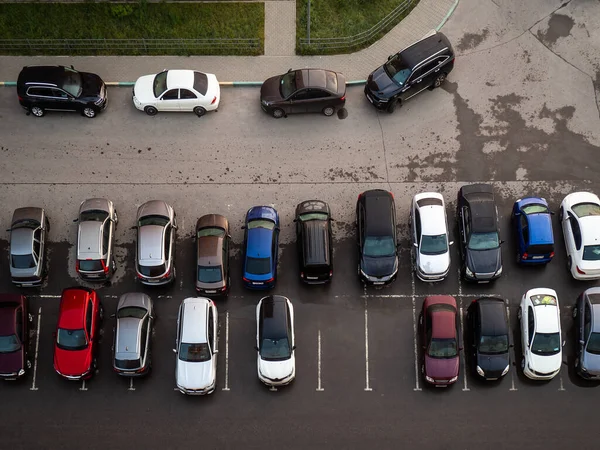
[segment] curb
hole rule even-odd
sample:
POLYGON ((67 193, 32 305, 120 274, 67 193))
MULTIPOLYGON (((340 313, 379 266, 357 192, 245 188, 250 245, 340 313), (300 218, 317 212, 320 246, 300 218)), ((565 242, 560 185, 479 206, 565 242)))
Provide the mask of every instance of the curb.
MULTIPOLYGON (((219 86, 230 87, 258 87, 262 86, 263 82, 251 81, 235 81, 231 82, 219 82, 219 86)), ((105 82, 106 86, 123 87, 133 87, 136 82, 105 82)), ((346 84, 348 86, 361 85, 366 83, 366 80, 355 80, 353 81, 347 81, 346 84)), ((17 83, 14 81, 0 81, 0 86, 16 86, 17 83)))
POLYGON ((453 4, 444 17, 441 22, 435 29, 438 31, 442 28, 450 17, 454 12, 457 6, 458 6, 459 0, 455 0, 454 4, 453 4))

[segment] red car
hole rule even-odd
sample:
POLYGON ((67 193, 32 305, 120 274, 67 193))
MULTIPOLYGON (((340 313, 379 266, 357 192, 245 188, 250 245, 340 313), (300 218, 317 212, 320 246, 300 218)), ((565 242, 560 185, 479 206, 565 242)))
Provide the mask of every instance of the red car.
POLYGON ((25 375, 26 371, 30 364, 27 358, 29 327, 28 327, 30 319, 27 308, 27 301, 24 296, 17 294, 0 294, 0 379, 11 380, 15 380, 25 375))
POLYGON ((451 296, 440 295, 426 297, 424 301, 420 319, 423 347, 423 359, 422 370, 426 381, 436 386, 447 386, 457 381, 459 370, 459 354, 458 321, 457 307, 456 300, 451 296))
POLYGON ((73 380, 87 379, 91 377, 96 367, 96 361, 95 357, 101 322, 103 317, 103 309, 99 298, 94 290, 80 287, 64 289, 61 299, 57 329, 54 335, 55 340, 54 347, 54 368, 57 373, 66 379, 73 380))

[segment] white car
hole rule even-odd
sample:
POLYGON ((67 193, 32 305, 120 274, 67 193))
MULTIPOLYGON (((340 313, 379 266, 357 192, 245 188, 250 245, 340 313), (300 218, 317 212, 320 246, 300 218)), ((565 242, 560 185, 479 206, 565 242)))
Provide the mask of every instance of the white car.
POLYGON ((295 379, 295 345, 294 322, 294 312, 292 304, 288 298, 278 295, 273 295, 260 299, 256 309, 257 329, 256 342, 258 379, 268 386, 280 386, 290 384, 295 379))
POLYGON ((216 383, 218 340, 217 308, 212 300, 205 298, 186 298, 180 305, 177 323, 177 332, 176 347, 173 351, 177 354, 176 367, 176 382, 177 388, 181 393, 191 395, 205 395, 214 392, 216 383))
POLYGON ((442 281, 447 275, 450 267, 450 256, 449 247, 454 242, 449 242, 447 221, 444 200, 442 194, 431 192, 416 194, 412 200, 410 217, 411 221, 411 232, 414 249, 413 253, 413 266, 418 278, 426 282, 442 281))
POLYGON ((133 94, 133 102, 136 108, 143 111, 152 116, 161 111, 174 111, 193 112, 200 117, 208 111, 216 111, 219 105, 220 97, 220 88, 219 83, 215 75, 191 70, 166 70, 160 73, 140 77, 135 83, 133 94))
POLYGON ((539 380, 550 380, 559 373, 562 362, 562 341, 558 297, 554 290, 546 288, 529 289, 522 298, 520 307, 518 311, 518 318, 520 322, 523 354, 522 366, 524 374, 530 379, 539 380))
POLYGON ((573 278, 580 280, 600 279, 600 200, 597 195, 587 192, 576 192, 566 196, 561 203, 559 217, 563 232, 567 255, 567 264, 573 278))

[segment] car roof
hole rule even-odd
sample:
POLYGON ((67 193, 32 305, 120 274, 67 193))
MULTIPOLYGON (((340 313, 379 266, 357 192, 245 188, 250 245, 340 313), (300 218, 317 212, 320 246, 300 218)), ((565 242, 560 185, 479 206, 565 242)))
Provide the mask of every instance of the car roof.
POLYGON ((476 301, 479 307, 480 317, 481 334, 488 336, 508 335, 508 333, 505 302, 501 299, 493 298, 482 298, 476 301))
POLYGON ((415 66, 425 59, 434 54, 443 50, 448 49, 448 52, 453 53, 452 47, 448 39, 443 33, 438 32, 434 34, 416 42, 400 52, 402 59, 411 66, 415 66))
POLYGON ((460 193, 469 206, 471 215, 472 227, 472 232, 488 232, 497 231, 496 205, 495 207, 493 188, 491 185, 483 184, 474 184, 461 187, 460 193))
POLYGON ((94 258, 101 256, 101 246, 103 222, 93 221, 84 221, 79 223, 79 239, 77 251, 78 252, 77 259, 94 258))
POLYGON ((536 332, 543 333, 552 333, 556 332, 560 330, 559 314, 558 307, 554 305, 535 305, 533 309, 536 321, 536 332))
POLYGON ((147 225, 139 228, 138 247, 138 257, 141 265, 153 265, 151 264, 146 264, 143 262, 156 262, 157 260, 162 261, 164 257, 163 254, 163 237, 165 229, 164 227, 156 225, 147 225))
POLYGON ((142 320, 134 317, 117 318, 118 326, 115 347, 115 359, 133 359, 139 357, 141 340, 140 340, 142 320))
POLYGON ((205 298, 186 298, 183 302, 183 317, 181 342, 192 343, 206 343, 207 339, 207 332, 206 328, 207 324, 208 310, 211 301, 205 298))
POLYGON ((59 328, 74 329, 83 328, 85 316, 85 305, 90 295, 89 291, 83 288, 68 288, 62 291, 60 306, 60 310, 58 324, 59 328))
POLYGON ((600 244, 600 216, 587 216, 578 219, 581 227, 581 233, 582 237, 583 245, 596 245, 600 244))
POLYGON ((457 312, 456 301, 453 296, 445 295, 433 295, 425 298, 425 306, 427 310, 431 315, 432 325, 432 338, 456 338, 456 316, 457 312))
POLYGON ((421 219, 421 229, 423 235, 439 235, 447 233, 444 207, 440 205, 427 205, 418 208, 421 219))
POLYGON ((32 254, 33 248, 33 240, 34 230, 30 228, 18 228, 11 231, 10 250, 10 255, 28 255, 32 254))
POLYGON ((329 257, 330 250, 329 247, 329 226, 328 221, 322 220, 311 220, 302 223, 304 235, 303 244, 303 253, 305 265, 317 265, 330 264, 329 257))
POLYGON ((62 81, 64 77, 65 70, 65 66, 56 65, 54 66, 37 66, 25 66, 20 73, 18 79, 18 84, 31 83, 33 82, 38 83, 46 83, 56 85, 62 84, 62 81))
POLYGON ((194 70, 168 70, 166 83, 167 85, 167 89, 174 89, 178 88, 193 89, 194 81, 194 70))
POLYGON ((298 89, 305 87, 310 88, 321 88, 336 93, 338 89, 338 81, 336 72, 320 69, 301 69, 296 72, 301 72, 301 77, 297 77, 296 81, 298 89))
POLYGON ((278 295, 274 295, 266 297, 261 300, 259 317, 262 323, 262 338, 271 339, 276 339, 288 337, 287 330, 287 318, 288 300, 286 297, 278 295))
POLYGON ((552 228, 551 215, 546 213, 539 213, 535 214, 530 214, 526 216, 529 228, 529 244, 550 244, 554 243, 553 232, 552 228))
POLYGON ((199 218, 196 225, 196 231, 202 228, 211 227, 221 228, 228 232, 228 220, 224 216, 217 214, 208 214, 199 218))
POLYGON ((393 215, 394 201, 391 192, 380 189, 362 192, 360 201, 364 202, 365 212, 365 229, 368 236, 386 236, 393 235, 394 231, 393 215))
POLYGON ((248 235, 246 252, 247 256, 260 258, 269 257, 271 256, 272 246, 272 239, 273 230, 262 228, 255 228, 248 230, 248 235))
POLYGON ((198 250, 198 265, 207 266, 218 266, 223 264, 222 258, 223 254, 222 248, 223 244, 223 238, 216 236, 205 236, 197 239, 198 250))

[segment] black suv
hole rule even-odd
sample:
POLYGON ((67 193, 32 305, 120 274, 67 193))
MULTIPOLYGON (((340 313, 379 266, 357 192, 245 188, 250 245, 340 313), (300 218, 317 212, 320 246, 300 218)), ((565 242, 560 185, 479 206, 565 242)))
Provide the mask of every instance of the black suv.
POLYGON ((462 264, 461 272, 467 281, 488 282, 497 278, 502 274, 501 244, 504 242, 500 240, 496 205, 492 186, 485 184, 474 184, 461 187, 458 194, 457 205, 457 214, 462 264))
POLYGON ((392 282, 396 277, 398 269, 395 204, 393 194, 384 190, 377 189, 364 192, 358 196, 356 211, 359 261, 358 268, 359 279, 368 285, 386 285, 392 282))
POLYGON ((405 101, 426 89, 431 90, 440 86, 454 67, 455 56, 452 46, 444 34, 435 32, 394 55, 389 56, 387 62, 370 74, 367 80, 364 92, 368 100, 377 108, 391 113, 405 101))
POLYGON ((509 356, 509 330, 507 310, 504 300, 497 298, 485 297, 473 301, 467 311, 467 317, 468 333, 471 345, 472 367, 477 375, 487 380, 497 380, 508 373, 510 361, 509 356))
POLYGON ((331 222, 332 220, 329 206, 325 202, 317 200, 308 200, 297 205, 295 217, 297 240, 297 249, 299 261, 301 280, 309 284, 321 284, 330 281, 333 274, 333 252, 331 222))
POLYGON ((57 66, 25 66, 20 73, 17 82, 17 90, 19 102, 27 111, 37 117, 42 117, 46 110, 69 111, 76 111, 89 118, 95 117, 97 113, 105 109, 107 105, 107 92, 105 83, 98 75, 76 71, 73 67, 57 66))

